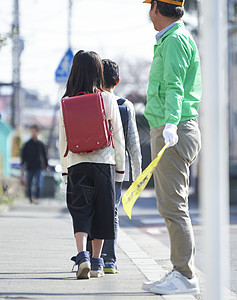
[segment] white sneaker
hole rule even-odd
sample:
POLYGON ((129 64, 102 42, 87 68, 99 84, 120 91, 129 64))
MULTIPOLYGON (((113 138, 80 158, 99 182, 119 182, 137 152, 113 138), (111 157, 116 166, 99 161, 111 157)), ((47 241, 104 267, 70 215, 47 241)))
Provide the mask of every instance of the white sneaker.
POLYGON ((196 274, 193 278, 189 279, 181 274, 177 271, 174 271, 168 275, 165 280, 160 283, 151 286, 150 291, 156 294, 162 295, 183 294, 196 294, 200 293, 198 281, 196 274))
POLYGON ((149 292, 151 291, 151 287, 159 284, 163 282, 166 278, 172 271, 166 271, 164 275, 161 276, 159 280, 156 281, 144 282, 142 286, 142 289, 149 292))

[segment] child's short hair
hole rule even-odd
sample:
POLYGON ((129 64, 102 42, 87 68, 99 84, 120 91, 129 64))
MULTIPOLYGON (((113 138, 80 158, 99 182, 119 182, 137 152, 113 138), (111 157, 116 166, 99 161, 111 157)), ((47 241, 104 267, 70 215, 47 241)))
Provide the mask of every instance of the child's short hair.
POLYGON ((109 59, 104 59, 102 60, 103 64, 104 84, 105 88, 113 88, 117 83, 119 79, 119 69, 118 64, 109 59))
POLYGON ((37 132, 41 131, 40 130, 38 125, 34 124, 30 126, 30 129, 33 129, 37 132))

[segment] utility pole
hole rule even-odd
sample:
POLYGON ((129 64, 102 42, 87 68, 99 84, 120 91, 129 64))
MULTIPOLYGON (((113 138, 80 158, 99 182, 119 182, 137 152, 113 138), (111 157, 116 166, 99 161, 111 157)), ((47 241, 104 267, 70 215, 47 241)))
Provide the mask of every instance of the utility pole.
POLYGON ((72 0, 67 0, 69 1, 68 4, 68 48, 71 48, 71 28, 72 12, 72 0))
POLYGON ((203 144, 201 156, 201 190, 202 214, 204 222, 205 250, 205 267, 207 292, 204 299, 211 300, 220 300, 229 299, 225 289, 229 287, 229 168, 229 142, 228 119, 228 112, 227 51, 227 35, 228 31, 227 22, 227 0, 201 0, 201 23, 200 21, 201 37, 200 43, 202 58, 203 84, 203 102, 201 106, 201 117, 202 139, 203 144))
POLYGON ((16 128, 20 123, 20 105, 19 101, 20 95, 20 54, 21 50, 20 48, 19 27, 19 1, 17 0, 13 0, 13 17, 12 32, 13 36, 12 57, 12 80, 13 90, 11 108, 11 124, 13 128, 16 128))

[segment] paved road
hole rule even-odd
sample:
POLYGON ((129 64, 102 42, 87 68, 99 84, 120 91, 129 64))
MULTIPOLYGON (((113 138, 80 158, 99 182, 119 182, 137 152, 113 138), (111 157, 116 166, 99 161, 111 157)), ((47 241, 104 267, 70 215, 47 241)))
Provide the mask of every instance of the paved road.
MULTIPOLYGON (((154 209, 154 199, 144 197, 136 204, 133 221, 129 221, 121 209, 121 229, 119 235, 118 258, 119 274, 107 275, 103 278, 86 280, 75 280, 75 273, 71 273, 72 263, 69 258, 76 253, 71 222, 63 201, 47 200, 42 201, 38 206, 29 204, 25 201, 17 201, 10 211, 0 212, 0 299, 72 299, 76 298, 85 299, 146 299, 150 298, 176 300, 203 299, 202 295, 195 296, 160 296, 145 292, 140 289, 143 281, 156 279, 166 269, 170 267, 166 230, 154 209)), ((202 271, 198 269, 198 274, 202 291, 205 289, 202 271)), ((229 299, 237 299, 236 294, 228 291, 229 299)))
MULTIPOLYGON (((71 273, 72 263, 69 258, 76 253, 70 216, 65 212, 64 205, 51 201, 43 201, 37 206, 30 205, 27 203, 19 203, 15 205, 11 211, 0 214, 0 243, 1 247, 0 258, 0 299, 71 299, 80 297, 80 299, 108 299, 115 298, 136 299, 150 297, 150 294, 142 292, 141 288, 141 284, 145 279, 145 277, 130 260, 124 252, 119 247, 120 267, 121 271, 119 275, 108 275, 103 278, 86 280, 76 280, 75 273, 71 273)), ((157 299, 161 298, 157 295, 157 299)))

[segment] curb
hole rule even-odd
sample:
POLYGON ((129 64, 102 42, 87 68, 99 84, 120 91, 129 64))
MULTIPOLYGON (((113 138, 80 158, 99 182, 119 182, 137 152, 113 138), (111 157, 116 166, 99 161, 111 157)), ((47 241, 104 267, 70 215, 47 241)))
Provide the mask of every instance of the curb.
MULTIPOLYGON (((154 259, 150 258, 148 254, 141 249, 124 231, 120 229, 119 233, 118 242, 119 246, 131 260, 136 267, 140 270, 149 281, 154 281, 163 275, 165 271, 154 259)), ((161 299, 178 300, 178 299, 187 300, 193 300, 197 298, 193 295, 185 295, 180 295, 160 295, 161 299)), ((168 250, 169 252, 168 248, 162 245, 163 246, 158 250, 167 254, 168 250)))

